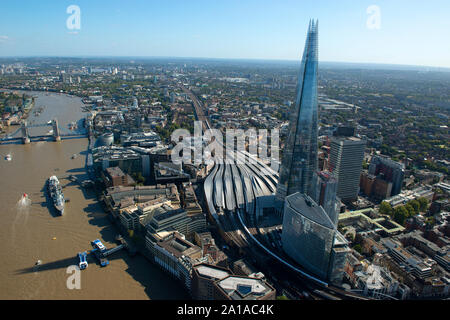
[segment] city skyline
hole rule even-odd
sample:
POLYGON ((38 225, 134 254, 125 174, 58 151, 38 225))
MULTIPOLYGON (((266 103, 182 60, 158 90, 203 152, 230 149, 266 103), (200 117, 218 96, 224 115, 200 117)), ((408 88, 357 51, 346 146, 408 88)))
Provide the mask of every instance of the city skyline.
POLYGON ((319 1, 315 3, 297 0, 161 1, 125 0, 97 1, 77 0, 4 2, 0 4, 0 156, 2 219, 0 230, 1 252, 7 259, 0 266, 0 299, 89 300, 178 300, 179 305, 161 310, 170 315, 208 317, 221 312, 212 306, 195 307, 188 299, 232 301, 245 302, 248 313, 233 302, 227 314, 281 315, 276 300, 447 300, 450 296, 450 73, 447 2, 435 0, 430 8, 415 0, 319 1), (440 67, 413 66, 431 61, 440 67), (265 301, 265 305, 248 305, 255 300, 265 301))
POLYGON ((107 6, 102 3, 89 3, 85 1, 61 1, 57 3, 46 1, 38 3, 16 4, 11 2, 1 4, 2 12, 9 13, 0 22, 0 57, 23 56, 99 57, 104 56, 125 57, 184 57, 221 59, 298 60, 299 36, 305 32, 305 25, 311 16, 321 20, 321 31, 323 42, 321 61, 387 64, 450 68, 450 59, 446 53, 450 50, 448 42, 438 40, 446 38, 450 26, 446 14, 449 5, 444 1, 435 1, 435 6, 429 7, 416 1, 397 1, 393 3, 386 1, 362 1, 356 4, 345 1, 338 4, 326 1, 313 5, 303 2, 247 1, 243 3, 231 2, 210 4, 202 1, 187 4, 177 1, 162 3, 135 1, 126 6, 117 1, 110 1, 107 6), (73 4, 80 8, 80 28, 68 29, 67 22, 71 15, 67 10, 73 4), (432 24, 433 34, 428 32, 432 24))

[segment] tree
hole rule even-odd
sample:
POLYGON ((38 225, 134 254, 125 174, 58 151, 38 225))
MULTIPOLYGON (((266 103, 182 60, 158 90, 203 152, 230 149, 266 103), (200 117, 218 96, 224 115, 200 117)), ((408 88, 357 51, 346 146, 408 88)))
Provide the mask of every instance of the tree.
POLYGON ((428 227, 432 227, 434 225, 435 221, 434 217, 428 217, 425 221, 425 222, 428 227))
POLYGON ((420 211, 420 204, 417 200, 413 200, 408 203, 414 208, 416 214, 418 214, 420 211))
POLYGON ((354 247, 354 250, 358 252, 358 253, 362 253, 362 248, 360 244, 356 244, 354 247))
POLYGON ((384 201, 380 204, 380 208, 379 210, 380 214, 387 215, 391 216, 392 218, 393 212, 392 206, 388 203, 389 202, 384 201))
POLYGON ((136 184, 139 185, 143 185, 145 181, 145 179, 142 174, 141 172, 137 172, 139 173, 135 173, 132 175, 135 180, 136 184))
POLYGON ((405 221, 408 216, 408 210, 403 206, 399 206, 394 209, 394 221, 395 221, 401 225, 403 225, 405 221))
POLYGON ((411 217, 415 215, 416 213, 414 208, 411 204, 407 203, 405 206, 405 208, 408 212, 408 217, 411 217))
POLYGON ((423 197, 418 197, 420 198, 417 198, 418 203, 419 201, 420 206, 420 210, 421 212, 425 212, 427 210, 428 206, 428 201, 427 199, 423 197))

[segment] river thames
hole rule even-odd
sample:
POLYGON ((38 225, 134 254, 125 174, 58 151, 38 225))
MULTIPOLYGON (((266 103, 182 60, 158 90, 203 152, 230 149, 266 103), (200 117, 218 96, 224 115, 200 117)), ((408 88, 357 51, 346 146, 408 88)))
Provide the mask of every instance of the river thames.
MULTIPOLYGON (((0 241, 1 245, 0 284, 0 299, 189 299, 188 295, 179 283, 140 255, 130 257, 122 250, 111 257, 109 266, 102 268, 94 260, 89 260, 89 267, 81 272, 81 289, 68 289, 66 283, 71 274, 67 273, 67 267, 78 264, 77 253, 91 249, 90 242, 98 238, 108 247, 116 246, 114 239, 117 232, 98 202, 93 191, 87 191, 67 178, 70 174, 82 179, 87 179, 85 167, 88 138, 64 139, 60 142, 46 141, 32 142, 26 146, 19 143, 0 145, 0 204, 0 241), (55 214, 46 198, 45 191, 45 183, 50 175, 57 175, 63 187, 64 196, 70 200, 66 204, 64 216, 55 214), (39 259, 42 263, 37 269, 33 267, 39 259), (6 154, 11 154, 12 161, 5 160, 6 154), (29 201, 22 199, 24 192, 28 195, 29 201)), ((46 123, 54 118, 58 119, 61 130, 66 133, 70 122, 79 122, 85 115, 82 110, 83 103, 80 98, 56 93, 27 92, 36 97, 35 106, 29 114, 28 123, 35 124, 46 123), (39 114, 32 111, 41 109, 43 111, 39 114)), ((30 128, 32 134, 47 134, 51 127, 30 128)), ((8 132, 14 132, 18 126, 9 128, 8 132)))

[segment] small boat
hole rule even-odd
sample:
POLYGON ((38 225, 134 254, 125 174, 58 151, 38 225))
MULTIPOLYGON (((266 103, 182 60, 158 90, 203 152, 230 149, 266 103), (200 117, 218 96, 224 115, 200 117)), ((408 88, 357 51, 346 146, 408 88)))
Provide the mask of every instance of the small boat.
POLYGON ((86 252, 78 253, 79 261, 79 269, 82 270, 87 268, 88 267, 87 258, 87 252, 85 251, 86 252))

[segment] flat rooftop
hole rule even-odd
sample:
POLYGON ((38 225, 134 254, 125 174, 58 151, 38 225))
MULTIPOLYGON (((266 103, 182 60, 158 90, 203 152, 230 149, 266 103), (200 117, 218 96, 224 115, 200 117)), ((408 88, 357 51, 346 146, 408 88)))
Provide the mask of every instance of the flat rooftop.
POLYGON ((234 300, 255 300, 259 298, 264 296, 273 290, 270 286, 267 285, 263 280, 259 279, 250 278, 237 276, 230 276, 217 282, 217 285, 229 296, 234 300))
POLYGON ((353 219, 363 219, 367 220, 371 224, 373 224, 377 228, 381 229, 387 233, 391 234, 401 232, 405 230, 405 228, 399 224, 385 216, 383 216, 373 219, 369 217, 370 213, 374 210, 371 208, 367 208, 365 209, 355 211, 347 212, 340 214, 338 219, 340 223, 341 222, 345 223, 346 220, 350 219, 350 221, 353 219))
POLYGON ((106 168, 107 173, 112 177, 120 177, 124 176, 124 172, 118 167, 108 167, 110 168, 106 168))
POLYGON ((179 215, 183 213, 186 213, 184 209, 182 208, 174 209, 173 207, 166 205, 164 205, 155 210, 155 213, 153 218, 158 222, 169 218, 175 216, 179 215))
POLYGON ((224 270, 215 267, 204 265, 200 265, 196 267, 197 272, 203 277, 204 277, 212 279, 221 280, 225 278, 230 275, 230 273, 224 270))
POLYGON ((158 245, 166 250, 178 258, 182 256, 189 256, 196 253, 201 250, 200 248, 188 241, 184 239, 176 232, 175 232, 173 237, 158 243, 158 245))

